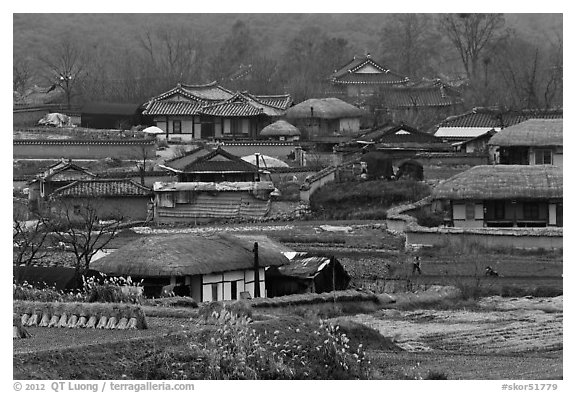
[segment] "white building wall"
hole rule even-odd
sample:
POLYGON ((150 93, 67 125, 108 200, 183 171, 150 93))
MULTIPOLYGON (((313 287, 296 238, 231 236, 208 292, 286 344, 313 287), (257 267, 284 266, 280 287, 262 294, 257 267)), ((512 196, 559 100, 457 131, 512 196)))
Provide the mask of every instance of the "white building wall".
POLYGON ((343 133, 347 133, 347 134, 359 131, 360 127, 360 119, 358 118, 342 118, 339 122, 339 132, 343 133))
MULTIPOLYGON (((237 270, 221 273, 204 275, 202 278, 202 297, 201 301, 215 301, 232 300, 231 287, 231 281, 237 281, 237 289, 236 298, 240 299, 240 293, 245 291, 249 292, 252 297, 254 297, 254 274, 253 270, 237 270), (212 299, 212 285, 214 284, 218 285, 218 294, 216 299, 212 299)), ((260 297, 266 297, 265 288, 265 268, 260 268, 259 272, 260 280, 260 297)))

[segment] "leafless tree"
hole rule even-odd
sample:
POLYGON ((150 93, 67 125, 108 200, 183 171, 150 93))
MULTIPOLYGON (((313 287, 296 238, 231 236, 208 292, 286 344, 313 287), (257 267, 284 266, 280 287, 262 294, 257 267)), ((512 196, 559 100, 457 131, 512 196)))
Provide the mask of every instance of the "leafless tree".
POLYGON ((503 36, 504 26, 505 22, 503 14, 488 14, 484 13, 472 14, 462 14, 445 14, 440 16, 439 21, 439 29, 447 38, 455 48, 462 62, 466 75, 471 82, 475 83, 479 76, 480 64, 485 54, 493 43, 503 36))
POLYGON ((32 72, 31 65, 29 60, 24 58, 16 58, 13 63, 13 91, 18 93, 23 96, 32 76, 32 72))
POLYGON ((61 89, 65 93, 67 107, 70 108, 72 98, 76 93, 77 88, 85 74, 85 60, 83 51, 78 44, 70 40, 65 40, 56 45, 49 55, 41 59, 48 69, 48 81, 52 84, 48 92, 57 89, 61 89))
POLYGON ((509 37, 504 44, 499 47, 496 58, 497 69, 502 88, 499 95, 507 106, 521 108, 540 108, 544 109, 562 105, 562 40, 559 35, 555 42, 547 47, 540 47, 516 37, 509 37))
POLYGON ((103 250, 118 233, 120 229, 121 217, 115 218, 105 221, 100 221, 99 212, 102 205, 97 199, 86 202, 79 206, 75 206, 62 198, 51 201, 51 207, 52 215, 50 228, 55 240, 73 253, 75 258, 76 279, 80 282, 81 276, 88 271, 92 257, 99 251, 103 250))
POLYGON ((48 237, 49 233, 47 229, 47 220, 44 218, 39 218, 35 220, 28 221, 22 221, 14 217, 13 224, 14 263, 17 266, 25 265, 27 266, 43 259, 46 255, 42 251, 48 237))
POLYGON ((432 56, 438 54, 441 43, 432 27, 432 20, 429 16, 421 14, 391 14, 387 19, 381 33, 381 57, 386 65, 398 72, 406 75, 410 77, 421 76, 426 72, 430 71, 432 67, 432 56))

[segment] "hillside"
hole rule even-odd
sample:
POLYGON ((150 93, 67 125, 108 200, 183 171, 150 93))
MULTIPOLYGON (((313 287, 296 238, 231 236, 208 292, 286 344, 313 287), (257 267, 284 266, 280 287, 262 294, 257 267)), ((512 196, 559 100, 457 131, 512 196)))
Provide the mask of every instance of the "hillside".
MULTIPOLYGON (((314 26, 319 28, 330 36, 346 38, 357 53, 369 52, 374 53, 378 51, 380 36, 379 32, 391 14, 159 14, 13 14, 14 56, 40 57, 49 51, 50 46, 69 36, 80 41, 84 47, 95 50, 105 48, 112 53, 122 53, 130 49, 138 48, 137 38, 147 31, 153 31, 158 28, 165 27, 168 21, 171 31, 183 31, 204 41, 216 44, 222 41, 236 20, 241 20, 249 26, 257 44, 267 56, 278 56, 283 52, 290 39, 302 28, 314 26)), ((515 29, 532 40, 539 40, 546 42, 556 30, 562 35, 562 14, 506 14, 507 26, 515 29)))

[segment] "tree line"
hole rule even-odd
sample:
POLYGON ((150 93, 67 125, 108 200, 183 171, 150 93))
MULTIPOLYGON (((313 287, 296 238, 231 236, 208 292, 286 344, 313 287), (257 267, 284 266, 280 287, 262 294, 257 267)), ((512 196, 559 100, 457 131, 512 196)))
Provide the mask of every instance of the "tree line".
MULTIPOLYGON (((294 32, 278 51, 281 55, 271 56, 250 24, 237 18, 223 38, 211 40, 184 27, 145 29, 134 41, 130 49, 119 53, 105 43, 87 48, 73 36, 65 36, 48 54, 37 57, 15 57, 13 65, 13 86, 15 91, 23 93, 33 80, 43 79, 45 85, 63 92, 67 103, 94 101, 140 103, 180 83, 201 84, 213 81, 233 90, 247 90, 259 94, 290 93, 296 102, 325 95, 330 74, 348 62, 355 55, 364 55, 367 48, 357 48, 346 38, 326 33, 320 26, 305 26, 294 32), (241 77, 244 70, 249 76, 241 77)), ((413 81, 436 78, 463 86, 466 105, 470 107, 496 105, 512 109, 562 107, 562 66, 563 46, 561 32, 552 33, 546 43, 535 43, 509 27, 503 14, 385 14, 378 36, 378 45, 371 54, 376 61, 398 73, 406 75, 413 81)))

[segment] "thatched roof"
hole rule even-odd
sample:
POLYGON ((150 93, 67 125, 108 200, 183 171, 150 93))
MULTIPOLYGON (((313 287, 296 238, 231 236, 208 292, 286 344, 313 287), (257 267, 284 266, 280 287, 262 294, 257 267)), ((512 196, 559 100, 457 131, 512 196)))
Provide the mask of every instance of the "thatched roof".
POLYGON ((337 98, 324 98, 320 99, 309 99, 294 106, 288 109, 286 113, 287 118, 293 119, 311 118, 309 117, 328 119, 349 118, 360 117, 364 115, 364 111, 361 109, 337 98))
POLYGON ((186 234, 169 235, 148 236, 136 240, 105 256, 91 263, 91 268, 100 272, 113 275, 129 275, 137 277, 161 277, 206 274, 237 270, 252 269, 254 261, 253 246, 255 241, 259 244, 259 263, 260 267, 273 266, 278 266, 289 262, 282 252, 292 251, 262 235, 247 236, 223 234, 202 235, 186 234))
POLYGON ((490 139, 489 144, 497 146, 563 146, 563 119, 531 119, 526 121, 509 127, 504 129, 490 139))
POLYGON ((279 120, 263 128, 260 133, 260 136, 266 136, 264 137, 273 136, 300 136, 301 134, 299 130, 294 126, 286 121, 282 120, 279 120))
POLYGON ((441 183, 433 190, 432 195, 433 199, 463 200, 494 199, 542 199, 563 198, 563 179, 562 168, 549 165, 495 165, 491 166, 483 165, 474 167, 464 172, 460 173, 441 183))

